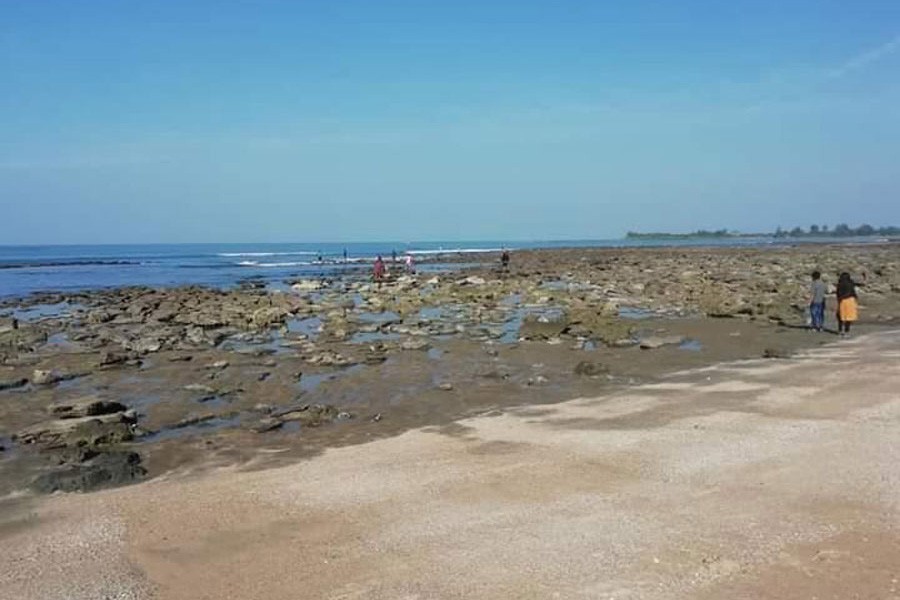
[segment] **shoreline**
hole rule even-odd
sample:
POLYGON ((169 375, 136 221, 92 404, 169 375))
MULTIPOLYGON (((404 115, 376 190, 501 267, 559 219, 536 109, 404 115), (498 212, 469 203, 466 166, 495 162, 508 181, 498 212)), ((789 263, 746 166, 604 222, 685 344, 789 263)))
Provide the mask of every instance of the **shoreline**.
POLYGON ((557 401, 648 383, 674 371, 764 355, 776 359, 836 339, 804 330, 802 307, 806 273, 819 264, 836 270, 851 260, 867 277, 859 332, 864 333, 900 325, 898 246, 857 248, 553 249, 516 252, 510 272, 483 266, 461 271, 396 278, 380 289, 362 279, 304 279, 286 293, 249 286, 226 291, 194 286, 157 290, 140 286, 53 297, 74 308, 66 318, 31 307, 37 320, 0 321, 0 397, 11 400, 0 405, 0 473, 4 473, 3 495, 22 488, 88 490, 168 473, 226 464, 278 464, 317 454, 326 448, 391 436, 426 425, 448 425, 469 415, 515 406, 557 401))
MULTIPOLYGON (((42 294, 77 293, 141 286, 170 288, 191 285, 231 288, 247 281, 267 281, 275 290, 286 280, 316 277, 338 277, 354 274, 368 275, 375 255, 381 252, 390 266, 390 245, 373 244, 359 249, 364 255, 352 255, 345 261, 337 248, 331 248, 321 261, 316 260, 317 251, 299 250, 293 245, 287 250, 276 244, 267 252, 261 251, 261 245, 242 247, 240 252, 224 252, 228 245, 200 244, 209 252, 197 254, 184 248, 198 245, 155 245, 156 251, 148 254, 145 246, 110 245, 93 247, 93 251, 84 250, 84 246, 58 246, 58 252, 29 254, 27 247, 21 247, 25 253, 5 256, 0 251, 0 301, 6 303, 27 301, 30 296, 42 294), (33 277, 35 281, 47 281, 38 286, 28 283, 33 277)), ((730 249, 749 250, 779 250, 815 247, 829 248, 876 247, 895 247, 898 241, 848 239, 844 240, 770 240, 763 244, 723 243, 700 239, 677 243, 662 241, 658 244, 641 241, 630 243, 626 240, 600 241, 537 242, 506 246, 515 254, 535 252, 573 252, 693 250, 703 252, 716 252, 730 249)), ((484 248, 423 248, 410 251, 421 269, 436 272, 455 270, 467 263, 474 269, 498 263, 501 245, 486 252, 484 248)), ((400 264, 406 251, 402 245, 397 258, 400 264)), ((8 252, 18 247, 7 247, 8 252)))

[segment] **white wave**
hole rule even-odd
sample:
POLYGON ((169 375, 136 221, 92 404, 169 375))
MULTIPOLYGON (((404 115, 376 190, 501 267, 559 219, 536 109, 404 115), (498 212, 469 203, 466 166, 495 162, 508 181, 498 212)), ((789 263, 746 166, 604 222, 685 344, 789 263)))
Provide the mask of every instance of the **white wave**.
POLYGON ((247 267, 272 268, 283 267, 309 266, 313 265, 322 264, 317 262, 301 261, 279 262, 242 261, 237 263, 238 266, 247 267))
POLYGON ((284 256, 315 256, 319 254, 318 252, 302 251, 297 251, 293 252, 248 252, 226 253, 220 253, 216 256, 225 257, 261 257, 284 256))
POLYGON ((453 249, 447 248, 432 250, 414 250, 406 251, 405 254, 416 255, 435 255, 458 254, 483 253, 491 253, 502 252, 503 248, 459 248, 453 249))

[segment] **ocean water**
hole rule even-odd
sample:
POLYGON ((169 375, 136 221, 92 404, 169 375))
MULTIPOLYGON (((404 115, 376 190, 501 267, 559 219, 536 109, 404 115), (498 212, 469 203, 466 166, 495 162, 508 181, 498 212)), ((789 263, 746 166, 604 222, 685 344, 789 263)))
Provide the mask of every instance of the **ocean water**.
POLYGON ((250 278, 262 279, 274 287, 282 286, 286 278, 332 276, 372 261, 379 254, 389 261, 394 250, 400 261, 406 252, 422 258, 427 256, 435 261, 417 266, 424 271, 446 268, 439 257, 453 255, 457 264, 460 254, 488 251, 498 252, 505 247, 511 249, 567 247, 610 247, 742 245, 772 244, 770 237, 715 240, 603 240, 519 242, 489 241, 468 242, 311 244, 307 243, 270 244, 177 244, 121 245, 19 246, 0 246, 0 297, 17 297, 43 291, 63 292, 134 285, 161 287, 192 284, 222 287, 228 287, 250 278))

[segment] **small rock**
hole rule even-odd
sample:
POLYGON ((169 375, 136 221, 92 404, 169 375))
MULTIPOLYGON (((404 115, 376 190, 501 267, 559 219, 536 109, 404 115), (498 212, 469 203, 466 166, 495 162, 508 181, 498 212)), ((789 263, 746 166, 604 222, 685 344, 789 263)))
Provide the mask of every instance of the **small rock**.
POLYGON ((212 413, 205 413, 200 415, 195 415, 187 417, 177 422, 170 427, 177 429, 199 424, 217 418, 217 415, 212 413))
POLYGON ((154 353, 159 351, 162 347, 162 343, 159 339, 146 338, 142 338, 132 345, 132 349, 140 354, 154 353))
POLYGON ((443 383, 439 385, 439 389, 446 391, 451 391, 455 388, 454 387, 451 383, 443 383))
POLYGON ((608 372, 608 368, 604 365, 600 363, 587 361, 581 361, 574 367, 574 374, 580 376, 593 377, 606 374, 608 372))
POLYGON ((413 351, 425 351, 430 348, 430 344, 427 340, 421 339, 413 339, 404 341, 400 346, 402 350, 413 351))
POLYGON ((52 414, 64 419, 103 415, 112 414, 126 411, 127 407, 118 402, 112 401, 107 401, 91 397, 73 400, 63 403, 58 403, 50 406, 48 410, 52 414))
POLYGON ((778 348, 765 348, 762 354, 762 358, 773 359, 785 359, 790 357, 790 352, 786 350, 778 348))
POLYGON ((20 379, 0 380, 0 391, 20 388, 25 386, 29 383, 27 378, 18 378, 20 379))
POLYGON ((63 380, 67 377, 57 370, 34 370, 32 378, 32 382, 36 385, 50 385, 63 380))
POLYGON ((639 344, 641 349, 656 349, 668 345, 680 345, 684 340, 683 336, 674 335, 672 336, 652 336, 642 339, 639 344))
POLYGON ((545 376, 539 375, 528 379, 527 384, 528 386, 546 384, 548 380, 545 376))
POLYGON ((316 427, 330 421, 334 420, 339 412, 333 406, 326 404, 315 404, 311 405, 304 405, 299 407, 286 409, 276 412, 272 416, 284 421, 299 421, 303 426, 310 427, 316 427))
POLYGON ((130 358, 130 356, 126 354, 110 352, 101 353, 99 365, 101 367, 106 367, 118 365, 126 363, 130 358))
POLYGON ((255 426, 251 427, 251 430, 256 433, 263 433, 275 430, 280 428, 284 425, 284 421, 274 418, 263 418, 255 426))
POLYGON ((317 291, 323 288, 323 284, 321 281, 313 280, 304 280, 294 283, 291 287, 291 289, 296 292, 301 292, 299 293, 317 291))
POLYGON ((184 386, 184 389, 188 391, 204 393, 205 394, 212 394, 216 392, 216 389, 210 386, 203 384, 189 384, 184 386))
POLYGON ((381 413, 376 413, 372 418, 371 420, 374 422, 378 422, 382 420, 382 418, 383 418, 381 413))
POLYGON ((387 360, 387 354, 380 352, 373 352, 366 355, 364 359, 364 363, 368 365, 375 365, 383 363, 387 360))
POLYGON ((230 363, 226 360, 220 360, 207 365, 205 368, 212 370, 222 370, 228 367, 230 363))

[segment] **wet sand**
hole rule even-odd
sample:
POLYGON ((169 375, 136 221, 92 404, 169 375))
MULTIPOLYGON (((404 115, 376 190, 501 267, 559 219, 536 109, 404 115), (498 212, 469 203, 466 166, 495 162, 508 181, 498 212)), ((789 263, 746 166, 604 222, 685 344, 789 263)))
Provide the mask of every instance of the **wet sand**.
POLYGON ((25 501, 5 512, 0 527, 5 550, 0 559, 0 598, 491 598, 896 598, 900 592, 900 483, 896 476, 896 442, 900 437, 899 333, 881 332, 796 354, 792 359, 729 362, 661 375, 652 382, 573 400, 511 407, 362 444, 330 449, 307 461, 251 472, 233 465, 199 476, 169 476, 118 489, 25 501))

